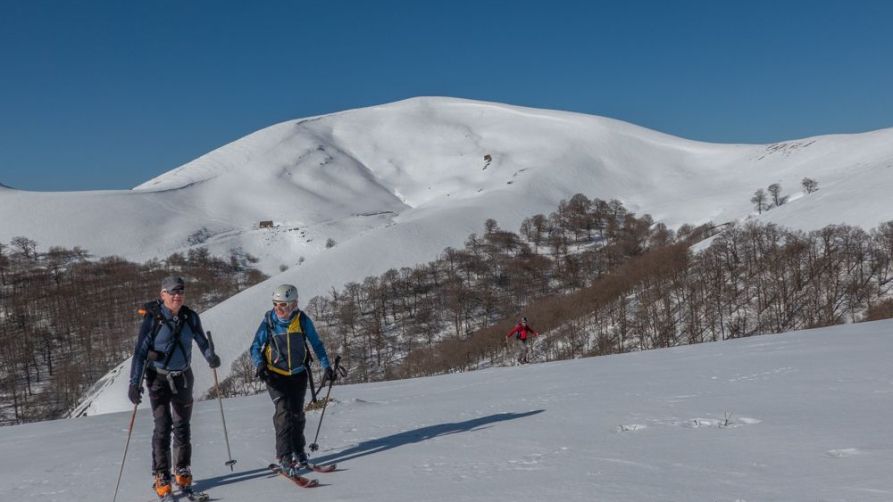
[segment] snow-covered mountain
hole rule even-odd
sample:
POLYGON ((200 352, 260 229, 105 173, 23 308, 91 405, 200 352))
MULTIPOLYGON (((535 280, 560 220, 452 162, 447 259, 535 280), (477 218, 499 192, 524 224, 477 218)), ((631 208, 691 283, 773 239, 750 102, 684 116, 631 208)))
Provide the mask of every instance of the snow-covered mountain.
MULTIPOLYGON (((226 376, 229 362, 247 348, 274 285, 287 281, 298 285, 303 301, 372 274, 433 259, 447 246, 460 247, 469 233, 481 231, 484 219, 493 218, 505 229, 516 230, 524 217, 554 211, 560 201, 580 192, 591 198, 620 199, 627 208, 669 224, 735 221, 754 216, 750 198, 755 190, 779 182, 790 202, 758 218, 808 230, 833 223, 848 223, 868 228, 893 218, 893 206, 885 202, 893 181, 893 128, 859 135, 824 136, 768 145, 719 145, 690 141, 601 117, 447 98, 417 98, 402 102, 282 123, 252 134, 128 191, 53 193, 0 190, 0 241, 23 234, 42 245, 78 245, 97 255, 115 254, 138 260, 186 249, 192 240, 221 255, 237 248, 256 255, 272 278, 202 314, 205 326, 214 332, 226 376), (798 185, 804 176, 818 181, 819 191, 804 197, 798 185), (273 221, 273 228, 259 228, 261 221, 273 221)), ((126 409, 126 361, 98 385, 83 407, 89 414, 126 409)), ((196 389, 208 389, 210 377, 199 371, 196 389)))
MULTIPOLYGON (((307 500, 437 502, 545 500, 623 502, 859 501, 882 502, 893 500, 893 481, 888 473, 893 460, 893 364, 893 322, 889 320, 611 356, 479 371, 428 378, 335 387, 321 429, 316 461, 339 463, 339 472, 317 475, 324 485, 311 491, 298 488, 286 480, 268 477, 265 467, 273 458, 272 404, 266 394, 223 401, 235 472, 224 465, 228 457, 217 402, 196 402, 192 420, 193 468, 198 488, 206 490, 216 500, 307 500)), ((51 501, 112 500, 131 414, 123 413, 0 428, 0 501, 51 501)), ((152 416, 145 410, 138 413, 117 499, 122 502, 144 502, 153 499, 150 489, 152 416)), ((313 441, 320 413, 310 412, 307 425, 308 441, 313 441)))

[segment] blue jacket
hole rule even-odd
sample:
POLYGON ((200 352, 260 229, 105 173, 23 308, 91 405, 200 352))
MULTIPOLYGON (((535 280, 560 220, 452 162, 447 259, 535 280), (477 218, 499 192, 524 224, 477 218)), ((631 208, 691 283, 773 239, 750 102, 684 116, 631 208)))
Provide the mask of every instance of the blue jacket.
POLYGON ((157 326, 155 316, 150 313, 144 317, 139 333, 133 356, 130 375, 130 384, 139 384, 139 379, 147 360, 149 348, 161 354, 158 360, 149 362, 151 368, 159 368, 170 371, 183 371, 190 367, 191 361, 192 340, 197 343, 206 360, 210 358, 213 354, 203 330, 198 314, 184 306, 180 309, 179 314, 175 320, 172 312, 162 304, 160 311, 166 322, 161 322, 153 344, 150 339, 153 329, 157 326), (179 345, 173 338, 173 332, 178 322, 183 324, 179 338, 179 345))
POLYGON ((269 371, 281 375, 295 375, 305 370, 304 362, 306 355, 304 336, 308 341, 323 369, 330 367, 329 359, 312 321, 304 312, 296 309, 288 319, 281 321, 272 309, 266 313, 255 334, 250 350, 252 360, 255 368, 265 364, 269 371))

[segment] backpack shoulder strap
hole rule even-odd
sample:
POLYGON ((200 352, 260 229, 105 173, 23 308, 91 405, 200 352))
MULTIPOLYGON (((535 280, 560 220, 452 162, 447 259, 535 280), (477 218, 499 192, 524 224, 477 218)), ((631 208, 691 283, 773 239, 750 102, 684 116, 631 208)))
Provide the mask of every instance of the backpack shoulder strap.
POLYGON ((181 308, 181 314, 193 332, 194 334, 199 332, 197 321, 198 321, 198 315, 196 312, 184 305, 181 308))
POLYGON ((301 331, 302 338, 304 345, 305 349, 305 353, 304 364, 309 374, 311 364, 314 359, 308 341, 304 324, 305 317, 302 311, 299 311, 299 317, 300 315, 299 323, 301 331))
POLYGON ((269 347, 274 344, 277 351, 281 352, 281 349, 275 338, 276 332, 273 324, 272 315, 273 315, 272 310, 265 313, 265 318, 266 326, 268 333, 267 339, 262 349, 261 353, 265 355, 269 364, 269 357, 268 350, 273 350, 269 347))
POLYGON ((272 311, 268 311, 265 315, 265 319, 267 328, 270 336, 271 336, 276 333, 275 332, 272 319, 272 311))
POLYGON ((181 334, 183 326, 189 322, 189 312, 188 310, 183 313, 183 319, 172 328, 171 328, 167 321, 162 317, 163 321, 168 325, 172 332, 172 337, 174 344, 170 351, 168 351, 162 366, 166 368, 172 358, 175 351, 179 348, 185 357, 186 355, 186 350, 183 345, 181 339, 181 334))
POLYGON ((149 336, 149 343, 150 349, 154 344, 154 342, 164 320, 161 310, 159 300, 154 300, 144 304, 138 311, 144 318, 149 317, 153 318, 153 326, 149 336))
POLYGON ((308 377, 308 382, 311 392, 311 403, 315 403, 318 401, 317 390, 314 383, 311 365, 314 359, 308 341, 304 324, 305 316, 302 311, 299 311, 299 326, 301 330, 301 336, 305 351, 305 355, 303 364, 308 377))

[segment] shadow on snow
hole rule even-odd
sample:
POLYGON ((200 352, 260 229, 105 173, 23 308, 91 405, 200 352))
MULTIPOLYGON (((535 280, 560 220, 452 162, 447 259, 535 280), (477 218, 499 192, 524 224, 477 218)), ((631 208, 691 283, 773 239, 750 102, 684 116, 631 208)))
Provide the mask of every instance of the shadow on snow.
MULTIPOLYGON (((503 421, 519 419, 538 414, 545 411, 541 409, 522 413, 500 413, 459 422, 446 423, 428 426, 362 442, 344 451, 314 458, 315 462, 322 464, 343 462, 361 457, 378 453, 405 445, 417 443, 437 437, 485 429, 491 425, 503 421)), ((242 471, 206 479, 196 483, 196 489, 204 490, 258 478, 270 476, 270 470, 264 467, 245 471, 242 471)))
POLYGON ((364 456, 374 454, 401 446, 416 443, 437 437, 463 432, 479 430, 494 423, 528 417, 545 411, 541 409, 522 413, 501 413, 459 422, 446 423, 428 426, 362 442, 344 451, 314 458, 315 462, 323 464, 343 462, 364 456))

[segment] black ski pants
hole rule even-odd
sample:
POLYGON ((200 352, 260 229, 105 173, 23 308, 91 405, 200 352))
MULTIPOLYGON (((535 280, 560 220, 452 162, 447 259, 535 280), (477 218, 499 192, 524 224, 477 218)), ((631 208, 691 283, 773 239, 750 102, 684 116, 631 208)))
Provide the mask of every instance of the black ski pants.
POLYGON ((154 429, 152 441, 153 461, 153 472, 171 473, 171 434, 173 433, 174 468, 189 467, 191 463, 191 443, 190 422, 193 405, 193 391, 194 377, 191 368, 173 378, 176 394, 172 390, 167 376, 159 374, 151 369, 147 370, 146 382, 154 419, 154 429))
POLYGON ((304 451, 305 444, 304 429, 306 421, 304 411, 304 402, 309 378, 305 370, 297 374, 289 376, 273 375, 267 380, 267 388, 275 407, 273 420, 276 436, 276 453, 277 459, 293 453, 298 454, 304 451))

